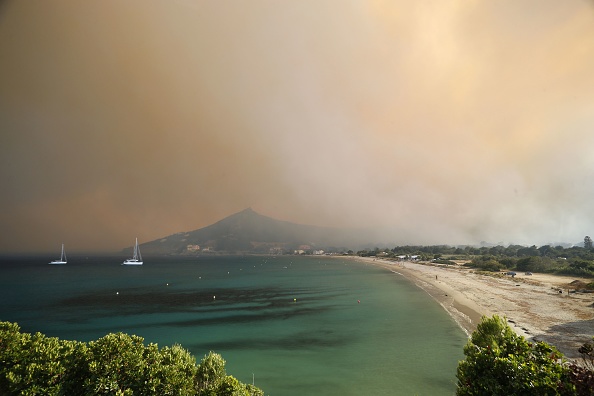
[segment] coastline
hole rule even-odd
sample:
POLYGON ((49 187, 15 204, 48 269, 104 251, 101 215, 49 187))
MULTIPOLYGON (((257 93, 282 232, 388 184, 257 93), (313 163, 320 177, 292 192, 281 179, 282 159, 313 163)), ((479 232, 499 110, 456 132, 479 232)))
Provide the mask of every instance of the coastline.
POLYGON ((356 261, 381 267, 399 276, 403 276, 425 291, 446 310, 468 336, 474 331, 482 316, 498 315, 507 318, 508 324, 516 333, 530 340, 543 341, 555 346, 570 360, 579 358, 578 348, 594 336, 594 294, 568 293, 569 284, 574 280, 589 281, 583 278, 542 274, 526 275, 518 274, 515 278, 484 275, 462 266, 448 266, 414 262, 399 262, 376 258, 352 257, 356 261))

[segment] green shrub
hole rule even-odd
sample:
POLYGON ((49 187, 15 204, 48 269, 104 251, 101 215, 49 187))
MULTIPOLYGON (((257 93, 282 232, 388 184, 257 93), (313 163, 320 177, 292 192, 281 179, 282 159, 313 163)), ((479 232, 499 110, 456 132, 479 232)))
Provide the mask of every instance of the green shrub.
POLYGON ((144 381, 144 370, 145 362, 143 356, 145 347, 142 338, 121 333, 107 335, 97 340, 89 343, 89 356, 88 373, 84 382, 84 389, 91 394, 113 394, 129 390, 133 391, 139 389, 144 381))
POLYGON ((221 356, 211 351, 202 360, 198 367, 196 378, 198 386, 201 390, 200 396, 262 396, 265 394, 259 389, 252 385, 247 385, 240 382, 235 378, 226 374, 225 366, 225 362, 221 356))
POLYGON ((577 394, 580 396, 594 396, 594 337, 592 337, 592 341, 584 343, 578 350, 582 358, 582 365, 580 366, 573 364, 570 366, 571 370, 571 379, 577 390, 577 394))
POLYGON ((194 357, 179 345, 159 349, 156 344, 145 345, 142 337, 121 333, 109 334, 97 340, 86 343, 74 341, 66 341, 48 337, 40 333, 33 334, 21 333, 18 324, 0 321, 0 395, 182 395, 208 395, 263 396, 263 392, 254 386, 243 384, 233 377, 226 375, 225 362, 220 355, 211 352, 197 365, 194 357))
POLYGON ((74 375, 79 372, 78 357, 84 348, 81 343, 73 341, 62 341, 56 338, 51 338, 39 333, 33 334, 21 333, 18 324, 0 321, 0 394, 33 394, 56 395, 68 394, 69 387, 72 383, 74 375))
POLYGON ((457 371, 457 395, 524 395, 528 396, 543 395, 576 395, 575 388, 570 379, 570 369, 564 362, 562 355, 553 347, 543 342, 531 343, 515 333, 506 323, 504 319, 497 316, 490 318, 484 317, 464 349, 466 359, 459 363, 457 371))
POLYGON ((497 272, 504 268, 503 264, 499 262, 492 256, 477 256, 467 265, 473 268, 476 268, 481 270, 493 272, 497 272))
POLYGON ((456 262, 450 260, 444 259, 434 259, 432 262, 436 264, 454 265, 456 265, 456 262))

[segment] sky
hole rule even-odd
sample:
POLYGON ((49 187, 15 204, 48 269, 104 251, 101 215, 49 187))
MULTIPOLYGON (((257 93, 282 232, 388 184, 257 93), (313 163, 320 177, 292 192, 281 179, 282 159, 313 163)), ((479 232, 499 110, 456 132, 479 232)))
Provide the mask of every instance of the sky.
POLYGON ((594 230, 594 2, 590 0, 425 1, 391 0, 318 0, 291 1, 170 0, 50 1, 2 1, 0 10, 0 252, 58 252, 61 242, 71 251, 118 251, 133 244, 204 227, 249 206, 262 215, 302 224, 370 229, 369 235, 390 245, 508 243, 539 245, 561 242, 577 243, 594 230))

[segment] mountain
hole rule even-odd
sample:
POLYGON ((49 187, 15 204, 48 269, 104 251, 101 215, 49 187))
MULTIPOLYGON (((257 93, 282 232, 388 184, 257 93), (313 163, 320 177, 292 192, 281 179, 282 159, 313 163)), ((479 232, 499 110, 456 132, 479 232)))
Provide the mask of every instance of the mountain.
POLYGON ((347 231, 331 228, 297 224, 275 219, 259 214, 249 208, 225 218, 209 226, 193 231, 178 233, 145 243, 140 246, 143 254, 167 255, 174 254, 196 254, 202 252, 245 253, 280 253, 287 250, 301 249, 327 249, 333 247, 344 247, 354 242, 354 237, 347 231))

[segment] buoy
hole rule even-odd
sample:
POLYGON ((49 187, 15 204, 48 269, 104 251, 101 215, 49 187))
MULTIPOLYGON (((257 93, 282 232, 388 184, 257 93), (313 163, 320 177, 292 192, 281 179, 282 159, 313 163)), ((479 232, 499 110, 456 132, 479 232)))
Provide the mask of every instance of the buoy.
POLYGON ((298 299, 294 298, 294 302, 298 301, 296 300, 298 299))
POLYGON ((116 292, 116 295, 119 295, 119 292, 116 292))
POLYGON ((357 300, 359 304, 360 304, 360 300, 357 300))
POLYGON ((213 299, 216 299, 216 296, 213 296, 213 299))

